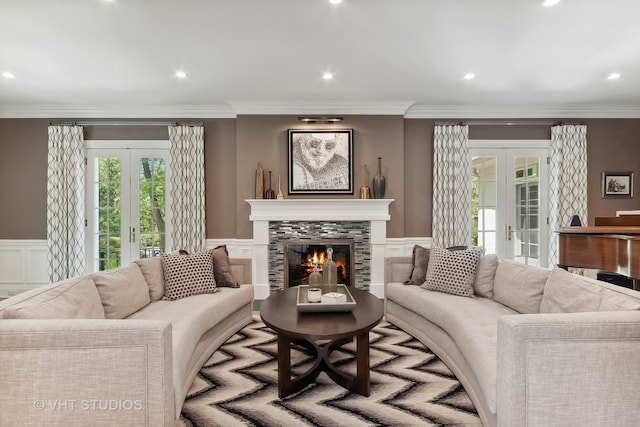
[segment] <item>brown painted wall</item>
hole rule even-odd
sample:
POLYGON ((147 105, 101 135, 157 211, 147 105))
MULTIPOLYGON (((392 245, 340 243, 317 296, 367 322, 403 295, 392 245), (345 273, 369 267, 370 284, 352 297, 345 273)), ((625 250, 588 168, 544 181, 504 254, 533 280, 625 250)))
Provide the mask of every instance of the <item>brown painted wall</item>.
MULTIPOLYGON (((280 171, 283 178, 282 187, 285 197, 310 197, 287 195, 287 129, 325 128, 330 125, 303 125, 293 116, 270 116, 246 115, 231 119, 194 119, 185 121, 202 121, 205 126, 205 148, 207 223, 207 238, 252 238, 248 204, 244 200, 254 196, 254 175, 258 160, 262 161, 264 169, 274 171, 272 186, 277 190, 277 176, 280 171)), ((337 128, 354 128, 354 141, 355 195, 315 196, 341 198, 357 197, 357 191, 363 183, 363 164, 367 164, 374 176, 378 156, 382 157, 383 173, 387 178, 387 189, 385 197, 395 199, 391 206, 391 220, 388 224, 388 237, 422 237, 431 235, 431 181, 434 119, 404 119, 400 116, 355 116, 347 116, 337 128)), ((46 239, 46 194, 47 126, 52 119, 0 119, 0 239, 46 239)), ((611 216, 618 210, 640 209, 640 173, 637 160, 640 156, 640 119, 593 119, 584 121, 587 125, 588 149, 589 224, 597 216, 611 216), (601 194, 601 175, 602 171, 632 171, 636 173, 634 183, 636 196, 632 199, 602 199, 601 194)), ((167 137, 166 128, 158 126, 86 126, 84 139, 163 139, 167 137)), ((531 126, 470 126, 470 137, 474 139, 549 139, 549 127, 531 126)))

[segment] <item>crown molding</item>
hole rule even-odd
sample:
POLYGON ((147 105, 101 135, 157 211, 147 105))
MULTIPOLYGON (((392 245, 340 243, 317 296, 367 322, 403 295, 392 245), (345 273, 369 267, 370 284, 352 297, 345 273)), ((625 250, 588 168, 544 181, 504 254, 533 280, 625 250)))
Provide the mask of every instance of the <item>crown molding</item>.
POLYGON ((153 119, 166 118, 170 119, 199 118, 234 118, 238 115, 334 115, 339 114, 350 115, 399 115, 411 119, 574 119, 601 118, 640 118, 640 105, 570 105, 441 105, 418 104, 410 101, 276 101, 231 101, 221 104, 191 105, 97 105, 21 104, 0 106, 0 118, 45 118, 49 119, 68 118, 118 118, 153 119))
POLYGON ((192 105, 74 105, 40 104, 28 105, 12 105, 0 106, 0 118, 124 118, 231 118, 235 118, 236 114, 227 104, 192 105))
POLYGON ((258 101, 244 100, 226 100, 227 104, 239 115, 303 115, 307 114, 318 115, 334 115, 338 114, 349 115, 404 115, 408 108, 412 105, 414 101, 401 100, 399 101, 344 101, 338 100, 306 101, 262 100, 258 101))
POLYGON ((512 105, 436 105, 414 104, 407 111, 403 117, 408 118, 451 119, 512 119, 558 119, 573 118, 577 119, 598 118, 640 118, 640 105, 544 105, 534 106, 512 105))

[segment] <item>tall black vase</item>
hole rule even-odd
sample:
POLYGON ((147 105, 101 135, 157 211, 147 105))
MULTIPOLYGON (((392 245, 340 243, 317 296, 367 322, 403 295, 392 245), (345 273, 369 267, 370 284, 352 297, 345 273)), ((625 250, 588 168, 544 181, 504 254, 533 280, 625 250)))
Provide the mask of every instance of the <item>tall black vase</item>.
POLYGON ((382 175, 381 170, 381 157, 378 157, 378 169, 376 174, 373 179, 373 195, 375 199, 380 199, 384 198, 385 191, 386 187, 386 178, 382 175))

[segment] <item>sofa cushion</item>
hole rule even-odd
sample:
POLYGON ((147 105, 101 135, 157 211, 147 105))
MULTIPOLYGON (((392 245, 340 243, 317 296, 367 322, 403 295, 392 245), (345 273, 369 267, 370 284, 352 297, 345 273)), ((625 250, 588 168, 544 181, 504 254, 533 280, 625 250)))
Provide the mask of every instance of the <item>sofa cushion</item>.
POLYGON ((421 286, 425 289, 456 295, 470 297, 474 295, 473 285, 475 280, 478 262, 482 252, 478 248, 451 251, 443 248, 431 248, 425 283, 421 286))
POLYGON ((475 280, 473 287, 474 287, 474 294, 480 296, 487 298, 493 298, 494 295, 493 290, 495 275, 499 260, 497 254, 488 254, 480 257, 475 280))
POLYGON ((164 272, 165 284, 165 293, 163 297, 164 300, 175 300, 198 294, 211 293, 216 292, 216 284, 213 269, 213 260, 212 251, 205 251, 189 255, 175 254, 162 254, 161 259, 164 272))
POLYGON ((539 267, 524 264, 510 260, 502 260, 498 263, 494 280, 494 300, 503 304, 521 313, 538 313, 540 309, 540 303, 542 298, 544 287, 549 276, 550 270, 539 267))
POLYGON ((151 258, 147 258, 135 260, 142 273, 149 288, 150 301, 159 301, 164 295, 165 288, 164 273, 162 266, 161 257, 153 257, 151 258))
POLYGON ((238 288, 240 285, 232 273, 230 262, 226 245, 221 245, 214 248, 212 252, 214 261, 213 267, 215 282, 218 287, 225 287, 238 288))
POLYGON ((126 317, 144 307, 150 303, 149 288, 141 271, 137 264, 132 263, 126 266, 111 270, 94 273, 91 276, 94 281, 104 308, 105 317, 109 319, 121 319, 126 317))
POLYGON ((561 313, 584 312, 594 312, 599 310, 601 299, 601 286, 590 282, 583 277, 571 273, 561 268, 555 267, 551 272, 543 290, 543 294, 540 305, 540 313, 561 313))
POLYGON ((414 245, 412 256, 412 268, 409 280, 405 281, 404 284, 411 285, 421 285, 425 283, 429 260, 430 250, 419 245, 414 245))
POLYGON ((3 319, 105 319, 105 313, 97 289, 90 276, 81 276, 63 281, 49 286, 47 290, 6 308, 3 313, 3 319))
POLYGON ((597 282, 601 287, 602 297, 600 306, 598 311, 619 311, 640 310, 640 294, 636 291, 619 286, 600 281, 597 282))

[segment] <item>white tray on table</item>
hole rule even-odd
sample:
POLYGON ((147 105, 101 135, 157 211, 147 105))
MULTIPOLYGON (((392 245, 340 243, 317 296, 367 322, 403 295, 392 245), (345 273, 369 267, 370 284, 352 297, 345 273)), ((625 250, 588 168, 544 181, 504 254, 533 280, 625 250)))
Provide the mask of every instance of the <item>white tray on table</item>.
POLYGON ((299 312, 351 312, 356 306, 356 301, 352 296, 347 286, 343 284, 338 284, 336 292, 346 295, 346 302, 335 303, 319 302, 308 302, 308 293, 309 285, 302 285, 298 286, 297 307, 299 312))

